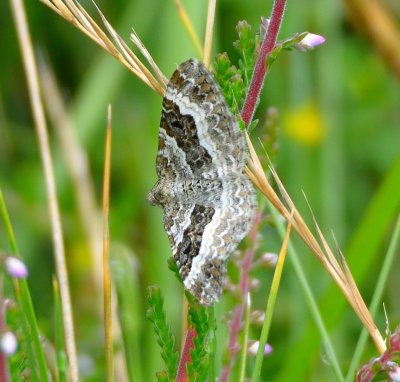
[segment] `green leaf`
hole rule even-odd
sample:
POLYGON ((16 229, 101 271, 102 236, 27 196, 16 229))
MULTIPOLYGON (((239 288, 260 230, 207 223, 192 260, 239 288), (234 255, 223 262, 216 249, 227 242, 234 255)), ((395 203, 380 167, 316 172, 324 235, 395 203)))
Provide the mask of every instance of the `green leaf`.
POLYGON ((254 130, 257 125, 258 125, 259 121, 258 119, 254 120, 249 124, 248 130, 249 134, 254 130))
POLYGON ((174 274, 177 279, 178 279, 181 284, 183 284, 182 279, 179 273, 179 269, 174 258, 172 256, 167 260, 168 267, 174 274))
POLYGON ((255 54, 256 40, 254 35, 252 32, 250 24, 244 20, 237 23, 236 29, 239 39, 235 41, 233 45, 239 53, 241 55, 241 59, 239 61, 239 66, 243 74, 243 79, 247 89, 250 83, 255 61, 255 54))
MULTIPOLYGON (((157 287, 153 286, 149 287, 148 296, 148 301, 150 306, 145 316, 153 323, 154 330, 157 336, 157 341, 161 349, 161 355, 167 367, 167 376, 171 381, 175 378, 178 363, 179 353, 174 350, 175 340, 171 333, 170 328, 166 321, 165 313, 163 307, 164 301, 160 289, 157 287)), ((159 373, 164 376, 164 371, 159 373)))
POLYGON ((214 67, 214 75, 221 88, 224 96, 230 109, 235 116, 239 116, 246 94, 246 87, 243 80, 241 71, 232 64, 227 53, 221 53, 217 55, 214 67))
POLYGON ((191 359, 191 363, 187 365, 188 374, 191 381, 201 382, 207 380, 209 368, 209 337, 210 327, 207 309, 196 302, 194 303, 190 303, 189 308, 189 324, 195 328, 197 335, 193 340, 194 347, 190 350, 191 359))
POLYGON ((156 373, 157 381, 162 382, 169 382, 173 380, 174 379, 170 379, 170 378, 167 371, 164 370, 156 373))

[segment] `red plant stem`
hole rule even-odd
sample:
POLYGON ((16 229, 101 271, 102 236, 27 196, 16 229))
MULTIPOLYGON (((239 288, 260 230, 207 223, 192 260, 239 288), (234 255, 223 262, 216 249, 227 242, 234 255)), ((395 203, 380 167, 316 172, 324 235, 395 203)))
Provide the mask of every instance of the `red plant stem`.
POLYGON ((286 0, 275 0, 274 3, 271 16, 266 34, 261 45, 260 52, 253 73, 251 81, 242 110, 241 116, 247 128, 248 127, 253 117, 266 74, 266 61, 267 57, 271 52, 275 46, 277 38, 282 21, 286 4, 286 0))
POLYGON ((230 354, 230 362, 223 368, 219 382, 227 382, 233 365, 235 356, 239 350, 238 339, 239 334, 242 324, 242 318, 247 300, 247 296, 250 287, 249 274, 255 251, 257 244, 257 238, 258 226, 261 219, 260 213, 257 213, 254 219, 252 228, 250 234, 250 238, 252 242, 252 247, 247 250, 242 263, 240 281, 239 283, 240 287, 240 293, 242 297, 242 303, 237 305, 234 310, 232 319, 229 326, 230 335, 229 337, 228 350, 230 354))
POLYGON ((243 314, 243 310, 244 304, 238 304, 234 310, 232 319, 229 326, 229 330, 230 332, 228 348, 229 354, 229 363, 224 366, 220 377, 219 382, 227 382, 233 365, 235 356, 239 349, 237 340, 241 325, 241 319, 243 314))
MULTIPOLYGON (((286 4, 286 0, 275 0, 267 31, 261 45, 260 52, 255 66, 250 84, 242 110, 241 116, 247 128, 253 117, 257 103, 264 81, 266 74, 266 59, 273 49, 276 43, 286 4)), ((241 325, 242 318, 249 289, 249 273, 257 241, 257 230, 260 219, 259 213, 254 220, 253 228, 250 234, 253 244, 252 248, 247 251, 243 261, 240 282, 240 291, 243 298, 242 304, 236 306, 234 311, 232 320, 230 324, 230 335, 228 347, 230 355, 230 363, 223 368, 219 382, 227 382, 230 372, 232 368, 234 358, 239 349, 238 342, 238 337, 241 325)))
POLYGON ((183 347, 177 373, 176 382, 186 382, 189 380, 187 374, 186 365, 191 362, 190 350, 194 347, 194 343, 193 340, 197 335, 195 328, 189 327, 186 336, 184 347, 183 347))

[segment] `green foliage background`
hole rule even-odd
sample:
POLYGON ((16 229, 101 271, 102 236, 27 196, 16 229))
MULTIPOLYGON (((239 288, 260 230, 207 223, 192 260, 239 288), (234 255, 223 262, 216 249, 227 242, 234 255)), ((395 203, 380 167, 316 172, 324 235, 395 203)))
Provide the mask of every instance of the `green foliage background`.
MULTIPOLYGON (((349 262, 367 304, 374 291, 376 278, 385 254, 400 203, 400 95, 399 84, 369 43, 351 27, 340 2, 323 0, 317 3, 313 1, 289 2, 280 36, 284 38, 296 32, 309 31, 326 36, 327 43, 311 53, 290 52, 281 54, 268 75, 256 117, 260 120, 253 139, 261 157, 263 152, 255 137, 269 133, 262 129, 267 107, 274 106, 279 110, 279 151, 276 157, 277 170, 301 212, 310 220, 310 214, 300 190, 305 192, 316 217, 327 237, 332 229, 349 262), (287 125, 293 118, 306 127, 314 122, 322 138, 309 142, 300 128, 294 136, 287 125), (301 111, 310 106, 313 113, 304 116, 301 111)), ((87 153, 98 201, 100 203, 107 104, 113 105, 113 145, 110 230, 115 252, 129 253, 127 271, 131 275, 132 317, 126 318, 134 334, 142 369, 138 379, 154 380, 154 373, 161 368, 161 359, 150 324, 145 318, 147 286, 155 284, 163 290, 165 308, 174 333, 179 336, 181 309, 181 286, 167 267, 170 248, 162 228, 161 211, 147 205, 145 195, 155 181, 155 161, 161 98, 74 28, 38 1, 30 1, 26 4, 34 47, 49 60, 55 72, 74 120, 76 135, 87 153)), ((51 279, 54 272, 50 228, 42 170, 17 41, 8 2, 0 3, 0 184, 4 191, 21 252, 30 268, 29 283, 40 325, 45 335, 51 338, 53 334, 53 299, 51 279)), ((49 125, 71 279, 79 352, 86 357, 85 380, 102 381, 102 343, 101 296, 97 296, 93 283, 88 246, 77 211, 75 195, 53 128, 49 125)), ((264 363, 265 380, 329 381, 333 378, 328 365, 324 363, 324 353, 293 269, 289 262, 284 273, 270 339, 274 352, 264 363)), ((121 36, 128 42, 130 29, 134 28, 162 70, 168 77, 179 63, 196 55, 171 1, 147 0, 103 0, 96 3, 121 36)), ((347 367, 362 326, 341 295, 304 245, 295 239, 296 247, 337 349, 343 369, 347 367)), ((236 40, 235 25, 245 18, 256 30, 261 18, 270 14, 271 0, 221 0, 218 4, 214 52, 227 51, 235 62, 237 57, 232 44, 236 40)), ((399 261, 397 257, 387 284, 384 299, 391 329, 399 322, 400 314, 397 291, 400 282, 399 261)), ((204 34, 206 2, 185 1, 188 11, 200 36, 204 34)), ((266 223, 261 226, 262 246, 259 251, 278 252, 280 241, 272 226, 266 223)), ((262 285, 255 295, 254 307, 263 310, 271 278, 271 270, 259 270, 256 274, 262 285)), ((224 323, 228 300, 224 299, 216 308, 216 320, 219 331, 219 352, 223 351, 226 334, 224 323)), ((0 249, 8 250, 5 232, 0 226, 0 249)), ((382 332, 386 329, 382 308, 376 320, 382 332)), ((364 355, 365 362, 376 352, 371 345, 364 355)), ((89 1, 81 2, 95 16, 95 11, 89 1)))

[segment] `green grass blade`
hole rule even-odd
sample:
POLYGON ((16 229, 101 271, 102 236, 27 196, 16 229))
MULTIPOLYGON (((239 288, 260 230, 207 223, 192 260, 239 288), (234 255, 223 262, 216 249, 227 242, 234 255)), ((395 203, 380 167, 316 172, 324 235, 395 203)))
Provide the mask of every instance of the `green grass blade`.
POLYGON ((22 347, 26 353, 27 362, 31 376, 32 382, 40 382, 37 367, 37 362, 36 362, 34 345, 33 341, 30 341, 30 335, 29 320, 28 320, 24 310, 22 307, 23 305, 21 302, 22 297, 21 296, 19 281, 14 281, 14 288, 16 296, 18 303, 21 308, 20 315, 20 323, 23 335, 24 335, 24 340, 22 344, 21 343, 22 347))
POLYGON ((20 304, 21 308, 26 316, 27 328, 28 332, 24 333, 26 341, 32 344, 34 354, 34 358, 36 359, 38 369, 39 379, 40 382, 45 382, 49 381, 48 376, 48 370, 45 359, 41 343, 40 335, 34 310, 28 286, 27 281, 23 279, 19 281, 20 288, 19 293, 18 303, 20 304))
MULTIPOLYGON (((386 176, 366 210, 349 246, 344 252, 348 264, 356 281, 360 286, 370 275, 370 269, 373 265, 380 246, 394 217, 398 214, 400 203, 400 193, 392 190, 397 190, 400 183, 400 155, 386 176), (362 261, 359 260, 362 253, 362 261)), ((305 354, 309 357, 319 357, 319 335, 315 330, 314 325, 310 323, 305 328, 297 343, 293 344, 286 360, 292 367, 283 369, 276 378, 276 382, 285 382, 291 379, 295 370, 299 380, 305 380, 307 377, 309 361, 305 362, 298 354, 305 354)), ((330 288, 321 296, 320 312, 328 329, 334 328, 343 316, 344 310, 348 308, 347 300, 337 297, 339 292, 336 286, 332 284, 330 288)))
POLYGON ((144 380, 142 369, 144 365, 143 362, 140 344, 140 340, 143 329, 143 309, 140 303, 140 288, 135 265, 132 260, 131 254, 123 248, 112 246, 110 256, 111 277, 116 290, 118 305, 118 314, 121 328, 125 358, 129 380, 140 382, 144 380))
MULTIPOLYGON (((370 310, 372 317, 374 317, 382 301, 381 301, 385 286, 387 281, 395 259, 396 251, 400 238, 400 216, 399 214, 388 250, 385 256, 381 271, 379 275, 370 306, 369 310, 370 310)), ((345 382, 350 382, 354 380, 354 376, 357 368, 360 366, 361 356, 367 342, 368 336, 367 329, 363 328, 353 355, 345 382)))
POLYGON ((250 293, 247 294, 247 299, 245 307, 244 314, 243 333, 242 344, 239 361, 239 381, 244 381, 245 379, 246 364, 247 356, 247 347, 249 331, 250 321, 251 301, 250 297, 250 293))
POLYGON ((275 308, 275 304, 283 271, 283 267, 285 263, 286 254, 287 250, 287 246, 289 238, 290 228, 288 230, 284 236, 282 248, 274 274, 273 278, 270 292, 268 298, 266 307, 265 316, 259 341, 259 344, 252 376, 252 382, 256 382, 260 379, 262 363, 264 358, 264 350, 267 343, 269 332, 271 326, 273 313, 275 308))
POLYGON ((4 224, 9 242, 10 247, 12 252, 16 254, 18 254, 18 248, 14 233, 7 209, 2 191, 1 186, 0 189, 0 214, 4 224))
MULTIPOLYGON (((48 381, 48 372, 41 344, 39 331, 28 286, 25 279, 24 279, 14 281, 14 288, 18 303, 21 309, 21 321, 23 333, 27 344, 26 349, 33 381, 37 380, 43 382, 48 381), (38 377, 36 374, 36 367, 37 369, 38 377)), ((15 255, 19 256, 18 249, 14 233, 3 195, 1 188, 0 189, 0 212, 7 234, 10 246, 15 255)))
POLYGON ((21 309, 21 313, 22 317, 21 321, 24 337, 24 341, 26 341, 27 346, 26 346, 30 368, 30 372, 36 375, 37 381, 44 382, 49 381, 48 376, 48 370, 45 359, 41 343, 39 331, 37 324, 36 317, 34 312, 31 298, 26 280, 22 279, 20 280, 15 280, 14 287, 18 303, 21 309))
MULTIPOLYGON (((292 263, 297 276, 306 298, 307 303, 312 316, 319 331, 315 331, 315 326, 313 326, 314 332, 318 333, 322 339, 329 359, 336 377, 337 381, 344 381, 344 377, 340 368, 337 356, 322 317, 325 317, 321 313, 311 288, 308 282, 297 252, 291 242, 289 240, 288 251, 289 258, 292 263)), ((285 228, 277 211, 270 205, 270 209, 274 219, 276 226, 281 237, 283 239, 285 235, 285 228)), ((299 354, 305 353, 304 347, 299 354)), ((289 370, 292 374, 293 370, 289 370)))

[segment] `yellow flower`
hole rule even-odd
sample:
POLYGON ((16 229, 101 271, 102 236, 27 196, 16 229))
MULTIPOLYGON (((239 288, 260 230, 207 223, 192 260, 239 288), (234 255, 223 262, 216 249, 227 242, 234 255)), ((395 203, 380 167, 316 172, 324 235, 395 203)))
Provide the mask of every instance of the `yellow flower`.
POLYGON ((287 135, 294 140, 299 142, 307 146, 316 146, 320 144, 324 138, 325 134, 326 126, 323 120, 321 113, 313 103, 306 103, 287 113, 283 120, 284 129, 287 135))

